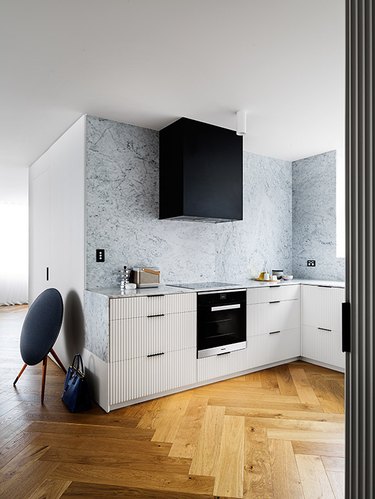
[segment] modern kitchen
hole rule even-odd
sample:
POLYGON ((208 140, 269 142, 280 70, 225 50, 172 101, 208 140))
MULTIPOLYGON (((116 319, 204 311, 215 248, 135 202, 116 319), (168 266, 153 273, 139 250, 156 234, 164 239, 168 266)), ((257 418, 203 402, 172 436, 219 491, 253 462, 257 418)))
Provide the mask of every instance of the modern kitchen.
MULTIPOLYGON (((140 416, 138 427, 155 433, 152 440, 172 443, 169 457, 189 458, 189 476, 215 476, 214 494, 226 497, 244 497, 266 480, 275 497, 321 487, 336 497, 343 497, 344 354, 342 348, 341 307, 345 297, 344 259, 336 256, 336 150, 293 161, 279 160, 245 151, 240 132, 182 117, 158 131, 97 117, 84 115, 30 168, 31 225, 35 235, 49 227, 49 247, 36 238, 31 241, 30 285, 35 296, 47 286, 59 288, 65 294, 65 319, 55 349, 65 366, 76 352, 81 352, 94 399, 104 413, 140 416), (185 436, 183 398, 199 400, 206 395, 209 403, 227 406, 223 421, 233 418, 255 426, 278 438, 270 472, 254 464, 255 474, 246 472, 243 429, 229 437, 240 442, 234 453, 242 456, 234 468, 205 469, 197 456, 207 453, 206 428, 212 428, 215 418, 208 409, 201 418, 192 419, 199 428, 185 436), (173 424, 161 409, 177 403, 173 424), (284 465, 278 445, 289 445, 284 465), (55 210, 55 196, 59 196, 64 209, 55 210), (312 487, 311 472, 319 481, 312 487), (283 486, 274 485, 283 477, 283 486)), ((205 460, 221 458, 214 454, 205 460)))
MULTIPOLYGON (((51 114, 27 114, 17 121, 23 139, 31 131, 27 155, 29 226, 28 307, 23 300, 17 318, 24 317, 44 291, 54 287, 61 295, 63 306, 62 324, 50 357, 43 359, 42 398, 40 404, 40 365, 25 365, 11 387, 18 365, 20 339, 4 335, 10 346, 0 352, 5 394, 9 393, 9 410, 0 416, 5 425, 2 492, 13 497, 136 497, 147 499, 344 498, 346 379, 349 329, 342 315, 348 287, 345 248, 344 119, 344 10, 340 2, 271 4, 216 2, 110 2, 111 8, 84 0, 82 5, 46 7, 36 24, 41 28, 31 39, 39 61, 34 73, 25 57, 24 64, 30 71, 29 98, 46 105, 51 114), (92 408, 70 413, 62 400, 65 374, 78 354, 84 363, 78 370, 88 385, 92 408)), ((10 312, 1 316, 0 332, 17 328, 10 312)), ((23 20, 24 38, 31 28, 23 20)))
POLYGON ((341 371, 344 367, 344 355, 341 350, 341 304, 344 300, 344 260, 336 257, 336 227, 335 206, 336 170, 335 151, 290 163, 250 154, 243 150, 242 138, 233 131, 183 118, 168 126, 159 133, 90 116, 86 118, 86 229, 85 354, 88 371, 98 372, 97 401, 106 410, 232 376, 236 374, 302 358, 341 371), (311 248, 307 234, 316 233, 318 242, 311 248), (325 202, 317 206, 319 196, 325 202))

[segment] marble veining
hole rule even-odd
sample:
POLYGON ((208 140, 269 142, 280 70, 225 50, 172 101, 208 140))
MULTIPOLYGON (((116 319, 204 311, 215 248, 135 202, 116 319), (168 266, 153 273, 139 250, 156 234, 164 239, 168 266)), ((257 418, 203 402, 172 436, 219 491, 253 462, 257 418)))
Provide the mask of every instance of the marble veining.
POLYGON ((85 348, 94 354, 103 361, 108 362, 109 358, 109 299, 107 295, 85 291, 84 296, 85 324, 85 348))
POLYGON ((244 151, 244 212, 243 221, 221 224, 217 226, 216 235, 217 239, 216 250, 216 279, 227 281, 235 281, 257 276, 261 270, 283 269, 287 273, 291 273, 292 267, 292 171, 290 162, 260 156, 244 151))
POLYGON ((154 265, 160 268, 163 282, 229 281, 242 280, 256 275, 263 269, 281 268, 290 273, 292 269, 292 163, 267 158, 244 152, 244 220, 218 224, 158 219, 159 202, 158 197, 158 132, 151 130, 89 116, 87 120, 86 171, 86 288, 109 288, 116 286, 118 270, 124 265, 154 265), (103 263, 95 263, 95 248, 105 248, 107 260, 103 263))
POLYGON ((298 278, 336 280, 341 281, 345 279, 345 259, 336 257, 336 154, 334 150, 326 153, 300 160, 292 163, 293 180, 293 274, 298 278), (316 267, 306 267, 307 259, 316 259, 316 267))

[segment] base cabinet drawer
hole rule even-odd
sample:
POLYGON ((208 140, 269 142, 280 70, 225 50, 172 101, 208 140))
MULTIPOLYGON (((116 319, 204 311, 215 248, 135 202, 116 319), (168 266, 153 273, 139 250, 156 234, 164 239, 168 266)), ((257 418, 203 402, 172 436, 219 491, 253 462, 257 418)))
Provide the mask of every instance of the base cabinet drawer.
POLYGON ((300 297, 300 285, 296 285, 273 285, 250 289, 247 290, 247 304, 251 304, 266 303, 270 301, 279 300, 281 301, 286 300, 298 300, 300 297))
POLYGON ((196 383, 196 348, 192 348, 179 351, 169 352, 159 356, 138 358, 124 361, 114 362, 110 364, 110 381, 109 385, 110 405, 120 404, 130 400, 155 394, 196 383))
POLYGON ((196 312, 185 312, 187 313, 163 315, 152 315, 148 317, 141 317, 114 321, 110 321, 110 361, 113 362, 141 357, 156 353, 187 349, 196 347, 196 312))
POLYGON ((197 359, 197 380, 198 382, 217 378, 248 369, 247 356, 247 349, 231 352, 227 354, 213 356, 201 359, 197 359))
POLYGON ((345 367, 345 355, 341 349, 342 337, 339 331, 332 330, 309 326, 302 326, 302 356, 317 361, 344 369, 345 367))
POLYGON ((332 288, 316 286, 312 286, 302 285, 302 324, 308 326, 313 326, 321 327, 337 331, 341 331, 341 316, 342 304, 345 300, 345 290, 341 288, 332 288))
POLYGON ((247 307, 247 337, 283 330, 300 328, 300 300, 279 301, 274 299, 270 302, 261 304, 249 305, 247 307))
POLYGON ((248 362, 249 368, 253 368, 268 364, 301 356, 301 347, 300 332, 299 328, 295 328, 296 329, 283 330, 276 333, 259 335, 248 338, 248 362))
POLYGON ((164 314, 169 314, 187 312, 196 310, 196 293, 181 293, 177 294, 160 295, 156 294, 147 296, 141 296, 118 298, 114 298, 110 300, 109 315, 110 320, 127 319, 135 317, 145 317, 149 315, 164 314))

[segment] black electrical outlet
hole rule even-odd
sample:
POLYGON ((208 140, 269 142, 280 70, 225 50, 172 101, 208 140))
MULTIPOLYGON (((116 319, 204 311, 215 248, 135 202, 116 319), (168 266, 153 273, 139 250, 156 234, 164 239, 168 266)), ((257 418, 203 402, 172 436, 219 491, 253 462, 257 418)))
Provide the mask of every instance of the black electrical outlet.
POLYGON ((96 262, 104 262, 105 260, 105 250, 103 249, 96 249, 96 262))
POLYGON ((316 261, 314 260, 307 260, 307 267, 315 267, 316 265, 316 261))

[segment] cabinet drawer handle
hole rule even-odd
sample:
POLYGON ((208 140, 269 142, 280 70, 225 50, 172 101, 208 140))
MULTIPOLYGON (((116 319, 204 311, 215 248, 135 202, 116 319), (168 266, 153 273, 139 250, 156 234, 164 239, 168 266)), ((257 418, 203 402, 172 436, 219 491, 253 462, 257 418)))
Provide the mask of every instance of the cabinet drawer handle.
POLYGON ((332 332, 332 330, 327 328, 318 327, 317 329, 320 330, 330 332, 332 332))
POLYGON ((282 331, 279 330, 275 331, 269 332, 270 335, 275 334, 277 334, 281 332, 282 331))
POLYGON ((280 303, 280 300, 276 300, 278 301, 270 301, 269 304, 273 304, 280 303))
POLYGON ((273 285, 268 287, 271 289, 272 288, 278 288, 282 286, 280 285, 273 285))
POLYGON ((166 316, 165 315, 164 313, 162 314, 158 314, 148 315, 147 318, 162 317, 166 316))
POLYGON ((332 288, 332 286, 328 285, 318 285, 318 287, 325 288, 332 288))
POLYGON ((160 352, 160 353, 151 354, 147 355, 147 358, 155 357, 157 356, 161 356, 165 354, 164 352, 160 352))
POLYGON ((46 267, 46 281, 49 281, 49 267, 46 267))
POLYGON ((148 298, 162 297, 166 296, 163 294, 155 294, 151 295, 147 295, 148 298))

